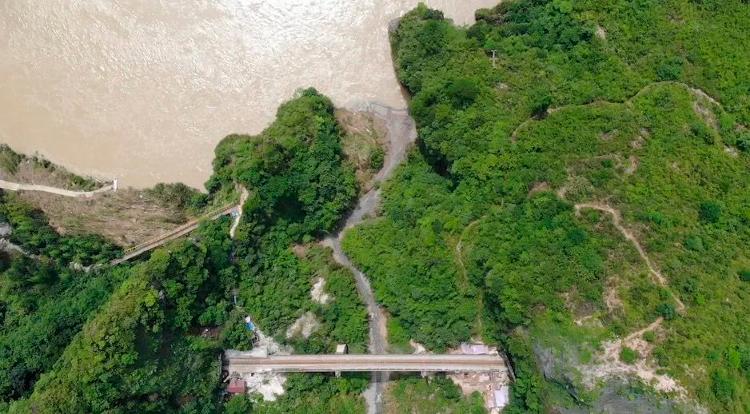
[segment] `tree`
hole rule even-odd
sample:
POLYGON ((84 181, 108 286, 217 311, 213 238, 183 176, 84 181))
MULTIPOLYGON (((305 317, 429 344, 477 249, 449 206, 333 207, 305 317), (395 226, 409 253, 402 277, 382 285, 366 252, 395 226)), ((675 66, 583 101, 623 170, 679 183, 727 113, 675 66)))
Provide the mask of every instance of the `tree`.
POLYGON ((249 398, 245 395, 234 395, 225 403, 223 412, 226 414, 248 414, 252 413, 252 403, 249 398))
POLYGON ((474 80, 466 78, 459 78, 449 83, 446 90, 454 106, 458 108, 464 109, 473 103, 480 92, 480 88, 477 82, 474 80))

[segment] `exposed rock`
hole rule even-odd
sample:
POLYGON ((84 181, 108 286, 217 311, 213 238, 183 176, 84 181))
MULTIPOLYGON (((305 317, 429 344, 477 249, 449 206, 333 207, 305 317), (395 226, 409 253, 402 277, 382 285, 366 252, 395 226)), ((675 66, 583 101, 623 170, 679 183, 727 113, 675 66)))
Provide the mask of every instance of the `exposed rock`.
POLYGON ((1 223, 0 224, 0 237, 5 237, 9 236, 12 232, 12 228, 9 223, 3 223, 5 222, 1 223))
POLYGON ((287 329, 286 334, 286 338, 288 339, 293 337, 299 335, 306 339, 310 337, 311 334, 319 328, 320 324, 316 317, 313 313, 308 311, 301 316, 287 329))
POLYGON ((606 30, 601 26, 597 24, 595 34, 599 39, 606 40, 607 34, 606 30))
POLYGON ((330 302, 331 298, 329 294, 325 292, 324 288, 325 286, 325 279, 319 276, 316 280, 310 293, 313 301, 322 304, 326 304, 330 302))

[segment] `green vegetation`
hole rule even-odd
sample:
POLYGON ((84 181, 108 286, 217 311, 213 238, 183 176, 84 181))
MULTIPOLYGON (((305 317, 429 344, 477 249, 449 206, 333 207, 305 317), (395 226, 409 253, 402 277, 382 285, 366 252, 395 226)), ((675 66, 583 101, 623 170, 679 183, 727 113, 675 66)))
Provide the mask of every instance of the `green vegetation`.
POLYGON ((28 396, 40 374, 49 370, 84 323, 106 300, 110 293, 124 278, 124 270, 101 271, 96 269, 85 273, 74 269, 73 263, 84 266, 103 263, 119 255, 119 249, 96 235, 60 235, 48 225, 42 213, 31 208, 14 195, 0 193, 0 222, 10 225, 12 232, 9 238, 26 254, 13 250, 3 252, 0 258, 0 341, 0 369, 9 374, 0 378, 0 403, 28 396))
POLYGON ((16 195, 7 193, 0 193, 0 222, 8 223, 13 230, 9 240, 18 245, 29 253, 48 257, 65 266, 73 262, 86 266, 97 263, 104 263, 116 257, 120 254, 119 248, 98 235, 70 235, 62 237, 50 227, 44 214, 21 201, 16 195))
POLYGON ((0 168, 7 173, 12 174, 16 174, 18 170, 19 164, 23 161, 24 157, 22 155, 15 152, 7 145, 3 144, 4 145, 0 145, 0 168))
POLYGON ((619 359, 623 362, 627 364, 633 364, 638 360, 639 356, 638 352, 628 347, 624 346, 621 350, 619 355, 619 359))
MULTIPOLYGON (((146 193, 167 207, 194 211, 225 202, 240 184, 251 191, 235 241, 229 238, 229 217, 204 223, 186 240, 178 240, 152 252, 147 260, 133 266, 105 267, 120 251, 100 237, 84 235, 59 235, 49 226, 43 214, 30 208, 12 194, 0 195, 0 222, 7 222, 12 230, 10 240, 33 257, 17 253, 0 256, 0 308, 3 324, 0 333, 0 369, 10 374, 0 381, 1 412, 218 412, 223 406, 218 355, 224 348, 251 349, 253 340, 243 321, 247 315, 279 340, 294 346, 297 352, 333 352, 337 343, 347 343, 354 352, 364 352, 367 341, 367 316, 349 273, 332 261, 328 248, 294 245, 326 234, 337 224, 357 193, 353 170, 342 158, 340 146, 341 134, 330 101, 311 89, 280 108, 278 121, 257 137, 231 136, 217 148, 216 173, 209 182, 210 194, 201 196, 183 185, 158 185, 146 193), (320 325, 309 338, 284 336, 285 330, 304 312, 312 313, 320 325), (323 278, 329 301, 314 303, 309 293, 317 278, 323 278), (72 269, 93 264, 100 265, 81 273, 72 269), (236 291, 238 307, 231 302, 236 291)), ((249 409, 262 412, 349 412, 365 411, 359 395, 369 382, 366 376, 339 377, 298 375, 289 377, 287 394, 277 403, 264 403, 247 398, 232 398, 224 408, 229 412, 249 409)))
MULTIPOLYGON (((378 299, 390 313, 388 329, 396 350, 407 351, 410 338, 440 352, 474 336, 504 346, 516 374, 509 413, 610 410, 640 411, 705 409, 712 412, 750 412, 750 183, 750 38, 739 28, 750 27, 750 10, 744 1, 641 0, 581 1, 513 0, 477 13, 478 22, 468 29, 456 28, 438 12, 421 6, 405 16, 391 36, 398 77, 411 94, 410 109, 418 125, 419 145, 391 181, 383 184, 382 215, 347 233, 343 247, 371 279, 378 299), (653 325, 643 336, 649 353, 623 347, 619 360, 673 377, 687 392, 684 407, 635 379, 625 383, 592 373, 603 343, 653 325)), ((218 146, 206 197, 179 185, 156 186, 149 194, 162 202, 193 210, 221 204, 243 187, 250 192, 235 239, 228 239, 228 218, 204 224, 188 239, 169 244, 135 266, 77 271, 78 265, 104 264, 120 252, 96 235, 58 235, 40 214, 6 193, 0 200, 0 221, 11 224, 10 240, 32 255, 0 255, 0 369, 10 374, 0 381, 3 409, 13 412, 260 412, 363 412, 360 394, 368 380, 361 376, 290 375, 286 394, 273 404, 238 396, 223 404, 219 391, 217 352, 222 348, 250 349, 251 339, 242 322, 248 315, 266 332, 300 352, 331 352, 336 343, 348 343, 355 352, 365 350, 366 314, 349 275, 316 242, 334 229, 359 192, 353 164, 376 169, 384 157, 374 148, 359 160, 346 161, 332 103, 310 88, 279 108, 276 122, 257 136, 230 135, 218 146), (308 338, 286 332, 300 317, 311 315, 319 325, 308 338), (318 304, 309 292, 320 277, 332 301, 318 304)), ((445 379, 426 381, 407 378, 396 381, 390 396, 397 412, 481 412, 481 398, 461 399, 457 388, 445 379)), ((0 165, 7 173, 19 172, 24 158, 2 148, 0 165)))
MULTIPOLYGON (((351 353, 366 353, 367 349, 368 336, 367 315, 366 310, 357 293, 351 273, 333 262, 330 250, 316 246, 311 246, 303 258, 302 265, 302 274, 307 276, 308 282, 320 277, 325 281, 324 288, 325 294, 329 295, 328 303, 314 303, 311 307, 308 303, 299 310, 304 311, 311 310, 321 324, 311 337, 306 339, 298 338, 292 342, 297 352, 306 353, 328 353, 335 352, 336 344, 347 344, 351 353)), ((302 283, 309 295, 311 285, 302 283)))
POLYGON ((206 195, 182 183, 174 183, 170 184, 160 183, 153 187, 144 191, 145 195, 152 197, 161 207, 176 209, 182 211, 186 211, 192 214, 197 215, 199 211, 205 207, 208 201, 206 195))
POLYGON ((750 9, 742 2, 640 1, 584 2, 517 0, 478 13, 478 23, 467 30, 456 28, 439 13, 421 6, 404 17, 392 37, 398 77, 412 95, 410 108, 419 128, 419 149, 384 187, 383 216, 349 232, 344 248, 371 278, 378 297, 409 336, 438 351, 475 335, 502 343, 511 356, 517 375, 510 412, 539 412, 562 406, 598 406, 598 396, 609 395, 609 384, 589 391, 580 379, 603 340, 626 335, 662 317, 664 334, 653 337, 655 368, 677 379, 697 402, 711 411, 746 412, 750 407, 750 381, 742 361, 748 345, 748 285, 740 281, 750 259, 745 246, 750 245, 750 159, 743 148, 750 119, 750 102, 745 85, 750 84, 750 40, 735 28, 750 25, 750 9), (614 208, 625 231, 631 232, 668 283, 663 288, 611 215, 597 208, 614 208), (579 325, 572 322, 585 316, 601 323, 579 325), (683 313, 673 294, 687 306, 683 313), (494 68, 490 57, 494 49, 497 59, 494 68))
MULTIPOLYGON (((238 229, 235 253, 241 275, 239 298, 243 307, 264 330, 283 340, 285 329, 304 313, 316 307, 309 296, 313 278, 318 271, 331 276, 330 282, 341 296, 341 301, 328 308, 318 310, 319 315, 333 320, 340 311, 354 318, 351 322, 338 321, 343 325, 327 327, 337 335, 326 337, 326 347, 335 347, 331 340, 345 340, 354 344, 363 344, 361 330, 356 325, 363 322, 361 316, 362 308, 354 305, 353 284, 344 287, 340 282, 343 274, 324 258, 325 254, 314 249, 305 260, 293 254, 292 244, 311 241, 333 229, 353 201, 357 191, 353 168, 344 162, 341 150, 341 131, 334 117, 332 102, 311 88, 302 92, 298 98, 280 106, 275 122, 259 136, 229 136, 216 148, 215 173, 206 185, 213 192, 238 184, 246 187, 251 194, 244 206, 243 221, 238 229)), ((306 346, 319 348, 322 344, 312 340, 306 346)))
POLYGON ((0 144, 0 177, 10 181, 14 181, 18 175, 24 175, 31 173, 36 175, 40 171, 44 172, 44 175, 62 184, 63 187, 73 190, 86 191, 94 190, 101 185, 92 179, 86 178, 73 174, 43 158, 36 156, 29 157, 23 154, 16 153, 7 144, 0 144))
POLYGON ((130 269, 127 279, 113 294, 109 300, 70 342, 51 370, 41 376, 28 400, 20 401, 10 407, 10 412, 98 412, 110 410, 133 412, 169 412, 183 410, 204 410, 217 405, 218 399, 215 390, 218 385, 218 344, 210 339, 188 334, 190 330, 207 313, 218 315, 217 308, 227 312, 230 305, 222 298, 233 281, 229 259, 228 224, 226 220, 204 224, 194 235, 194 242, 181 241, 154 252, 149 260, 130 269))
POLYGON ((226 186, 242 185, 251 190, 253 194, 244 207, 245 219, 244 234, 248 237, 267 233, 291 241, 307 240, 331 230, 343 213, 349 207, 357 192, 353 168, 343 162, 341 147, 341 131, 334 117, 332 103, 313 89, 307 89, 301 93, 300 97, 281 106, 277 114, 277 120, 259 136, 254 137, 234 135, 226 138, 217 146, 214 164, 214 174, 205 186, 213 193, 226 186))
POLYGON ((85 275, 44 261, 39 262, 14 254, 7 269, 0 275, 0 319, 2 326, 0 333, 0 370, 8 374, 0 378, 0 401, 12 400, 28 395, 40 374, 49 370, 71 340, 79 331, 84 322, 104 303, 111 292, 123 279, 123 271, 114 271, 110 273, 93 272, 85 275))
MULTIPOLYGON (((331 101, 310 88, 279 108, 276 121, 259 136, 229 136, 216 148, 215 173, 206 186, 215 194, 239 184, 250 190, 234 245, 239 284, 238 305, 265 331, 281 342, 288 342, 301 353, 334 352, 337 343, 348 343, 353 352, 363 352, 367 342, 367 314, 356 293, 352 275, 332 262, 329 250, 314 246, 300 246, 324 235, 333 229, 356 197, 357 187, 353 167, 344 161, 341 146, 342 132, 336 121, 331 101), (310 311, 320 325, 308 339, 297 336, 287 339, 286 331, 299 317, 310 311), (318 277, 325 279, 325 290, 332 300, 325 304, 313 302, 310 291, 318 277)), ((359 394, 368 381, 360 376, 339 378, 324 376, 299 375, 290 377, 285 387, 287 393, 276 403, 256 403, 253 410, 263 412, 361 412, 364 408, 359 394)), ((231 342, 227 344, 235 347, 243 343, 231 342)))
POLYGON ((339 378, 321 375, 299 374, 289 375, 285 388, 285 394, 277 401, 273 403, 261 403, 254 406, 253 413, 281 414, 302 412, 314 414, 363 414, 365 410, 362 397, 360 395, 366 388, 368 381, 368 375, 349 375, 339 378))
POLYGON ((486 413, 484 401, 481 394, 475 393, 468 398, 464 398, 459 388, 448 378, 441 376, 437 376, 433 378, 425 379, 408 377, 394 380, 389 389, 387 396, 387 406, 392 412, 422 414, 437 414, 462 413, 473 414, 486 413))

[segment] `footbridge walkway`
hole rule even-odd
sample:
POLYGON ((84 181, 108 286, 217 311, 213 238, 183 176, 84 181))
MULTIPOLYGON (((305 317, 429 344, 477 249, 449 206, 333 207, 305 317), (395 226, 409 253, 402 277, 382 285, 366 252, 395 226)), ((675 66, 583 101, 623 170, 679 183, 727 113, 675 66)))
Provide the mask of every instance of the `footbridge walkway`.
POLYGON ((373 354, 285 355, 253 356, 250 352, 230 351, 225 351, 225 368, 231 374, 245 374, 271 372, 287 373, 292 372, 307 372, 311 373, 334 372, 491 372, 507 372, 508 368, 504 359, 500 355, 426 354, 387 354, 381 355, 373 354))
POLYGON ((182 225, 174 229, 167 233, 125 250, 123 256, 111 262, 113 266, 127 261, 141 255, 162 245, 168 242, 189 234, 197 228, 202 220, 214 220, 222 216, 229 215, 236 218, 240 215, 241 209, 241 205, 226 206, 208 213, 196 219, 182 225))

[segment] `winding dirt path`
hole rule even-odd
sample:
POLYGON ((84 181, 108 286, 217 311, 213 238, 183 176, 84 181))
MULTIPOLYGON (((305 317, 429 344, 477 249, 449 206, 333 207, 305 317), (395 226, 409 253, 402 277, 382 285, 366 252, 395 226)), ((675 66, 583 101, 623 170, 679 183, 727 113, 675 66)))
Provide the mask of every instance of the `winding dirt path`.
POLYGON ((114 184, 107 185, 96 190, 90 191, 75 191, 42 185, 17 183, 1 180, 0 181, 0 188, 5 190, 14 191, 39 191, 68 197, 81 198, 90 198, 99 193, 116 190, 114 184))
POLYGON ((462 232, 457 243, 455 248, 456 258, 459 265, 462 271, 463 281, 468 284, 468 277, 467 270, 464 263, 463 258, 463 240, 467 233, 485 217, 481 217, 473 221, 466 226, 462 232))
MULTIPOLYGON (((684 396, 685 390, 676 380, 665 374, 659 374, 657 369, 648 360, 650 349, 647 343, 641 339, 644 333, 657 330, 664 321, 664 317, 659 317, 646 327, 628 334, 626 337, 605 343, 602 352, 597 358, 598 362, 587 367, 585 373, 590 384, 597 378, 624 376, 635 376, 647 383, 652 383, 657 390, 664 392, 675 392, 684 396), (627 364, 620 360, 620 353, 625 345, 635 349, 642 348, 638 351, 642 358, 634 364, 627 364)), ((668 281, 656 267, 634 234, 622 224, 622 217, 618 210, 604 203, 589 202, 576 204, 575 209, 577 215, 583 209, 592 209, 604 212, 611 216, 614 225, 627 240, 631 242, 648 268, 654 283, 667 289, 677 305, 677 309, 680 313, 684 313, 686 306, 668 286, 668 281)))
POLYGON ((623 226, 620 212, 607 204, 599 203, 580 203, 575 205, 576 214, 579 214, 582 209, 592 209, 604 212, 612 216, 614 226, 620 231, 625 238, 633 244, 640 256, 647 266, 655 284, 667 288, 672 298, 677 304, 677 308, 680 313, 684 312, 686 306, 668 286, 668 281, 656 267, 639 241, 630 230, 623 226))
MULTIPOLYGON (((386 354, 388 344, 385 312, 377 303, 368 277, 354 265, 344 252, 341 245, 345 232, 376 213, 381 199, 381 190, 376 186, 361 197, 356 207, 346 219, 340 231, 322 241, 323 245, 332 248, 334 260, 354 274, 356 287, 367 307, 369 318, 369 353, 374 354, 386 354)), ((417 135, 415 123, 406 110, 398 110, 377 104, 366 104, 352 110, 367 112, 383 121, 386 126, 389 144, 383 167, 373 179, 376 184, 388 179, 399 165, 406 159, 407 151, 416 140, 417 135)), ((366 400, 368 414, 378 414, 384 412, 384 400, 383 395, 389 376, 389 372, 373 372, 370 385, 364 394, 366 400)))
MULTIPOLYGON (((683 82, 671 81, 658 81, 646 85, 632 96, 624 101, 611 101, 599 100, 583 104, 571 104, 547 109, 547 114, 551 114, 563 110, 576 107, 583 108, 598 105, 610 105, 619 104, 632 105, 633 100, 656 87, 663 85, 673 85, 683 87, 694 96, 702 98, 723 109, 722 104, 701 89, 693 87, 683 82)), ((511 134, 511 142, 515 143, 517 141, 518 133, 527 126, 538 119, 532 116, 528 118, 517 126, 511 134)))

